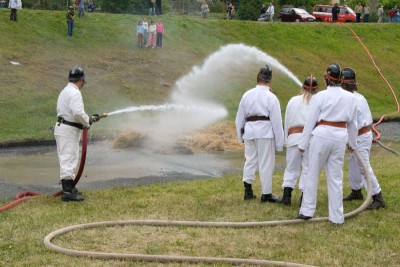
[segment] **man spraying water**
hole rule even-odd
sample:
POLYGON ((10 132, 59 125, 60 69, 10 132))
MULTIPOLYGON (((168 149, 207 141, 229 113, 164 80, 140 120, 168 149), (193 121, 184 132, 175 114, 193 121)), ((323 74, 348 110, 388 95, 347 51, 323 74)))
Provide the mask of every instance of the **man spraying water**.
POLYGON ((75 65, 69 72, 68 78, 69 82, 65 88, 61 92, 58 98, 57 105, 57 115, 58 119, 54 129, 54 133, 57 145, 57 150, 60 168, 60 182, 62 186, 62 193, 61 197, 62 201, 83 201, 84 199, 74 185, 75 174, 74 173, 78 165, 79 149, 79 144, 81 133, 83 128, 89 128, 92 123, 99 121, 102 117, 106 117, 107 114, 100 115, 96 114, 90 116, 85 113, 81 91, 85 83, 85 77, 83 69, 75 65))

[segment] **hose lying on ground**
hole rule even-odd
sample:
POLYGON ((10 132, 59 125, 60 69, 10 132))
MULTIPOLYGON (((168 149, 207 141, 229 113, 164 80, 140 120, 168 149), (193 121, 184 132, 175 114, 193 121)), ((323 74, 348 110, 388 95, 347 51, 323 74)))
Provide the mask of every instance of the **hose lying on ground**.
MULTIPOLYGON (((82 140, 81 147, 82 147, 80 163, 79 168, 73 183, 74 187, 78 183, 82 175, 85 164, 86 157, 87 145, 88 137, 87 139, 88 132, 88 128, 83 128, 82 135, 82 140)), ((0 212, 7 210, 17 205, 22 202, 30 199, 38 195, 40 195, 41 194, 37 192, 25 191, 27 192, 22 192, 17 194, 16 196, 16 200, 15 200, 4 206, 0 207, 0 212)), ((52 194, 54 197, 58 197, 62 194, 62 190, 52 194)))
MULTIPOLYGON (((132 254, 96 252, 90 251, 82 251, 64 248, 50 243, 56 237, 80 229, 89 229, 99 227, 108 227, 134 225, 147 226, 176 226, 199 227, 210 227, 219 228, 223 227, 240 228, 248 228, 283 225, 296 224, 308 222, 317 222, 328 221, 328 217, 321 217, 319 218, 313 218, 307 221, 297 219, 276 221, 250 222, 212 222, 190 221, 145 220, 136 220, 108 221, 80 224, 67 227, 52 232, 45 237, 43 242, 46 247, 57 252, 68 255, 82 257, 88 257, 100 259, 116 260, 117 259, 124 260, 129 259, 137 261, 159 262, 168 263, 166 262, 189 263, 219 263, 242 264, 251 264, 261 266, 310 266, 306 265, 279 261, 250 259, 230 258, 197 257, 183 256, 159 255, 132 254)), ((366 176, 368 190, 367 191, 367 197, 360 207, 344 215, 345 218, 352 218, 367 208, 372 196, 372 187, 371 180, 367 166, 358 152, 355 149, 353 152, 361 164, 366 176)))

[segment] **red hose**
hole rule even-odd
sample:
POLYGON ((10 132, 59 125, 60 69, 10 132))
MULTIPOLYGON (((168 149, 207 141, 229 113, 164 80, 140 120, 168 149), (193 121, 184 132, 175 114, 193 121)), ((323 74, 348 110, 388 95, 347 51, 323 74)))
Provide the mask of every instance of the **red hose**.
POLYGON ((370 58, 372 62, 372 63, 378 72, 378 73, 385 82, 389 88, 395 100, 397 107, 397 111, 389 114, 384 114, 374 125, 373 123, 372 129, 376 135, 376 137, 372 140, 375 141, 380 140, 380 135, 379 131, 377 131, 375 127, 382 122, 385 117, 389 115, 393 115, 399 113, 400 111, 400 106, 395 93, 392 87, 382 73, 379 68, 376 64, 371 54, 367 48, 363 43, 357 34, 349 27, 349 28, 353 34, 357 39, 359 42, 363 47, 370 58))
MULTIPOLYGON (((82 139, 82 148, 80 164, 77 174, 73 182, 74 187, 78 183, 83 172, 84 167, 86 158, 87 144, 87 140, 88 128, 83 128, 82 139)), ((0 207, 0 212, 7 210, 26 200, 28 200, 38 195, 40 195, 40 193, 28 191, 23 192, 19 193, 16 196, 16 200, 4 206, 0 207)), ((62 190, 52 194, 55 197, 61 195, 62 191, 62 190)))

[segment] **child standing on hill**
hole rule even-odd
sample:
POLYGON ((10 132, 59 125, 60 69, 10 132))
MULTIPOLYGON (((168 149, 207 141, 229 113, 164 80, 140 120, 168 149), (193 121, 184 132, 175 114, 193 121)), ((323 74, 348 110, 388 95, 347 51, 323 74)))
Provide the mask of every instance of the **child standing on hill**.
POLYGON ((147 47, 150 47, 155 48, 156 46, 156 24, 155 26, 154 21, 151 21, 149 27, 149 36, 147 44, 147 47))
POLYGON ((142 20, 141 22, 140 20, 137 26, 137 44, 139 48, 142 48, 144 44, 144 28, 142 24, 142 20))
POLYGON ((164 30, 164 26, 161 20, 162 19, 159 19, 156 25, 156 30, 157 36, 156 47, 161 48, 163 48, 163 38, 164 30))

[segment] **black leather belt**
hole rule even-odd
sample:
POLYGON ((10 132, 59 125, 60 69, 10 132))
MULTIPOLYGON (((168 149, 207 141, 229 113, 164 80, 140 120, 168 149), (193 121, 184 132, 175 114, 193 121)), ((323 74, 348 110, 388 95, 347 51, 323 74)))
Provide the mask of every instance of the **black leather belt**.
POLYGON ((269 121, 270 119, 269 117, 263 116, 250 116, 246 118, 246 122, 253 121, 269 121))
POLYGON ((71 126, 75 127, 79 129, 83 129, 83 125, 79 123, 71 122, 66 120, 62 117, 58 117, 58 121, 57 121, 59 124, 60 126, 61 123, 71 126))

